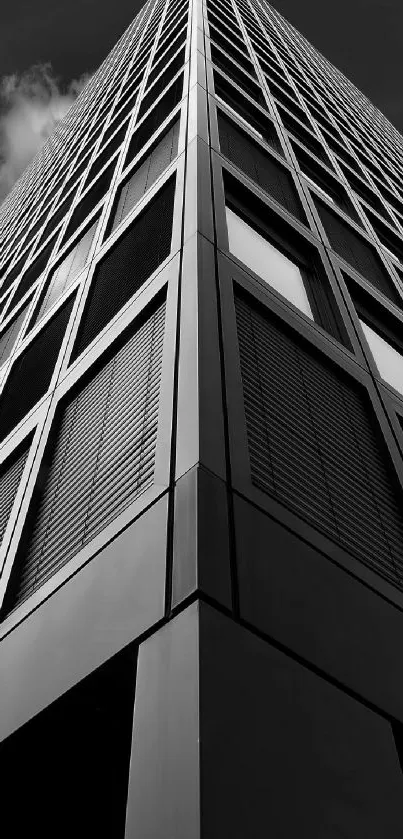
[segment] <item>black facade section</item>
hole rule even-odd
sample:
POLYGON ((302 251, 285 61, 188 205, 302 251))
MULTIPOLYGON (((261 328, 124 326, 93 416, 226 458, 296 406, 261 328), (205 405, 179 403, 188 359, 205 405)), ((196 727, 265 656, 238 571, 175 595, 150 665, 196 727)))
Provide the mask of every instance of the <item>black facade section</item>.
POLYGON ((45 394, 49 387, 74 302, 71 298, 35 339, 32 343, 13 365, 0 399, 0 439, 4 439, 9 433, 23 418, 45 394))
POLYGON ((23 448, 18 450, 13 455, 6 463, 2 465, 0 473, 0 543, 2 541, 19 485, 22 474, 28 456, 29 448, 25 443, 23 448))
POLYGON ((179 119, 172 125, 147 156, 130 175, 128 179, 119 190, 117 204, 113 214, 112 232, 121 222, 173 160, 177 154, 179 131, 179 119))
POLYGON ((2 825, 12 825, 14 836, 25 836, 32 832, 46 839, 54 839, 56 824, 58 837, 112 836, 116 839, 124 839, 125 819, 136 672, 137 648, 130 647, 93 673, 54 704, 39 715, 21 730, 0 744, 0 764, 7 769, 2 780, 2 825))
POLYGON ((168 182, 117 242, 96 270, 75 348, 74 357, 80 354, 158 267, 169 254, 171 246, 175 179, 168 182))
POLYGON ((332 248, 378 290, 395 303, 400 304, 399 298, 386 271, 374 249, 339 217, 319 201, 314 201, 332 248))
POLYGON ((238 331, 251 469, 253 483, 276 498, 341 545, 390 582, 403 590, 403 525, 400 500, 396 493, 382 447, 376 435, 371 406, 357 387, 334 368, 291 338, 288 334, 238 296, 236 303, 238 331))
POLYGON ((7 609, 14 608, 40 586, 153 483, 164 328, 165 303, 141 325, 124 345, 80 391, 63 411, 49 458, 46 473, 41 480, 41 489, 34 507, 29 531, 24 536, 17 561, 17 567, 8 597, 7 609))
POLYGON ((232 121, 220 114, 218 121, 221 151, 228 159, 258 185, 301 221, 305 221, 302 209, 291 175, 276 161, 263 151, 259 145, 251 140, 250 136, 239 130, 232 121))

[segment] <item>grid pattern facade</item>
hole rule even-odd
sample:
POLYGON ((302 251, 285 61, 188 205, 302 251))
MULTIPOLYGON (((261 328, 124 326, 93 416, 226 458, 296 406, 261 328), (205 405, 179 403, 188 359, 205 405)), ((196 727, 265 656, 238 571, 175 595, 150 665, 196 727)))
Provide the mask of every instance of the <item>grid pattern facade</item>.
MULTIPOLYGON (((236 510, 243 503, 295 537, 302 553, 308 547, 352 584, 400 613, 403 606, 403 139, 383 115, 264 0, 152 0, 146 4, 0 208, 0 487, 5 488, 0 501, 0 633, 6 640, 82 579, 127 528, 167 501, 161 610, 137 635, 170 618, 191 593, 180 564, 189 549, 187 524, 182 526, 181 488, 194 467, 205 469, 204 482, 217 480, 225 497, 224 529, 228 564, 227 594, 222 580, 194 586, 233 616, 275 637, 272 627, 247 606, 252 584, 236 510)), ((362 689, 333 667, 294 647, 283 628, 276 639, 357 698, 362 689)), ((368 688, 363 689, 364 704, 394 724, 401 719, 368 688)))

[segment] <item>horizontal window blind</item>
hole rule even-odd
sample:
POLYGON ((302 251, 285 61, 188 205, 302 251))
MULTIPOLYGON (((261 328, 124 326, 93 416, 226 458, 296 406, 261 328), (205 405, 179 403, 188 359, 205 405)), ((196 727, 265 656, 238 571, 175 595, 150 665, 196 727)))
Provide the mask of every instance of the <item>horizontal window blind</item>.
POLYGON ((272 495, 393 584, 403 590, 403 539, 402 504, 388 464, 388 454, 381 447, 375 427, 372 423, 373 410, 364 393, 328 363, 295 342, 288 334, 242 299, 236 298, 236 313, 252 480, 255 485, 272 495))
POLYGON ((166 184, 125 232, 100 263, 95 273, 86 308, 84 312, 74 352, 74 357, 80 354, 141 286, 145 281, 170 253, 171 245, 175 182, 174 178, 166 184))
POLYGON ((19 449, 17 453, 13 454, 12 456, 0 470, 0 542, 1 544, 18 489, 23 470, 28 456, 29 446, 25 445, 23 450, 19 449))
POLYGON ((42 490, 31 514, 30 532, 25 535, 16 564, 16 570, 7 602, 8 610, 26 598, 153 483, 158 417, 160 380, 164 334, 165 302, 136 329, 135 333, 69 403, 61 415, 42 490))

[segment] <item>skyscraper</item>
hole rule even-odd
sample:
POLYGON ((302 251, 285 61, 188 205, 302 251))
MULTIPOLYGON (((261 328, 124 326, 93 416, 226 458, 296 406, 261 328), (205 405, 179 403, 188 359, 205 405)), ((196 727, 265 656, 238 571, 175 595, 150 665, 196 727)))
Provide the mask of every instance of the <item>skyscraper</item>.
POLYGON ((2 834, 150 839, 293 837, 401 837, 403 821, 403 677, 402 673, 403 599, 403 139, 383 115, 264 0, 155 0, 148 2, 5 201, 0 216, 0 533, 1 539, 0 744, 2 834))

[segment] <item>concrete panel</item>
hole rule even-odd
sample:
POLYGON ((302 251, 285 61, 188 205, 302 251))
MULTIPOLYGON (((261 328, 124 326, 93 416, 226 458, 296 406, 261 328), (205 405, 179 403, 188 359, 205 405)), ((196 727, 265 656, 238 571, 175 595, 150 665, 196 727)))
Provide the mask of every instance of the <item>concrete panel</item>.
POLYGON ((211 839, 247 839, 306 837, 317 839, 401 837, 403 822, 403 780, 390 724, 362 705, 231 620, 202 603, 200 609, 200 708, 202 836, 211 839))
POLYGON ((403 615, 400 610, 275 521, 239 497, 234 495, 238 577, 241 617, 329 674, 391 715, 403 721, 403 670, 401 665, 403 649, 403 615))
POLYGON ((164 613, 166 550, 167 496, 165 496, 124 531, 7 636, 0 645, 0 741, 53 701, 103 662, 162 618, 164 613))
POLYGON ((198 644, 198 605, 191 606, 140 646, 137 672, 136 693, 126 829, 126 839, 200 839, 199 793, 199 715, 198 644))
POLYGON ((177 479, 199 462, 212 472, 224 479, 226 475, 224 425, 221 376, 214 253, 212 245, 198 233, 186 242, 183 251, 178 382, 177 441, 175 475, 177 479))
POLYGON ((176 606, 185 598, 197 590, 201 591, 220 602, 227 608, 231 608, 231 587, 229 529, 226 486, 223 482, 209 472, 200 467, 194 467, 178 481, 175 492, 174 558, 173 562, 172 607, 176 606))

